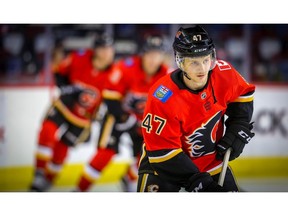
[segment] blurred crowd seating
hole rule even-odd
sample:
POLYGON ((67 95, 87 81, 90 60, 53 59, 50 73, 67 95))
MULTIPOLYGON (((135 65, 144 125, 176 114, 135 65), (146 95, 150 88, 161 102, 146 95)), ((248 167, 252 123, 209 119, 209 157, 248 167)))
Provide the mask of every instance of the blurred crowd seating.
MULTIPOLYGON (((70 51, 76 49, 81 49, 91 47, 96 36, 105 32, 113 35, 115 41, 116 57, 120 58, 137 53, 143 39, 147 34, 154 33, 165 35, 167 43, 167 50, 169 54, 167 60, 171 67, 175 67, 173 55, 172 44, 174 36, 180 24, 0 24, 0 84, 49 84, 52 82, 51 75, 51 64, 52 60, 56 62, 60 60, 70 51)), ((254 82, 271 83, 288 83, 288 25, 282 24, 203 24, 215 42, 218 58, 226 60, 232 63, 243 75, 247 79, 254 82)), ((189 26, 187 24, 180 26, 189 26)))

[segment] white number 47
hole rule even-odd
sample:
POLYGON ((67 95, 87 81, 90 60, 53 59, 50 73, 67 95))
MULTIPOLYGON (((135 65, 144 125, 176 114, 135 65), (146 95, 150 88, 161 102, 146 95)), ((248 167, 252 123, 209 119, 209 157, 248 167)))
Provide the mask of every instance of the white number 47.
POLYGON ((141 126, 145 129, 147 133, 150 133, 152 130, 153 129, 152 122, 153 121, 159 124, 158 125, 158 126, 155 132, 158 135, 160 135, 166 123, 166 119, 164 119, 156 115, 155 114, 153 118, 153 115, 151 113, 147 113, 147 114, 143 120, 141 126))

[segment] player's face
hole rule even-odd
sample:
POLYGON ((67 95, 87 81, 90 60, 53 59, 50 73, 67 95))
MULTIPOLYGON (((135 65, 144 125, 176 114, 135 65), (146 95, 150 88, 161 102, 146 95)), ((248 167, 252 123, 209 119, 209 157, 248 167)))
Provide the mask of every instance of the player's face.
POLYGON ((104 47, 99 47, 95 48, 94 52, 95 52, 94 58, 93 61, 93 66, 98 70, 103 70, 107 68, 107 67, 113 63, 114 59, 115 52, 113 47, 111 46, 102 46, 104 47))
POLYGON ((192 58, 186 57, 184 59, 183 66, 182 64, 183 69, 188 75, 191 79, 190 82, 197 88, 202 88, 206 84, 208 77, 208 73, 210 69, 212 61, 211 59, 211 55, 207 55, 207 56, 196 57, 192 58))
POLYGON ((146 74, 150 75, 154 75, 158 70, 160 66, 163 62, 164 58, 164 53, 160 51, 156 50, 152 50, 143 54, 142 59, 142 64, 143 68, 146 73, 146 74))

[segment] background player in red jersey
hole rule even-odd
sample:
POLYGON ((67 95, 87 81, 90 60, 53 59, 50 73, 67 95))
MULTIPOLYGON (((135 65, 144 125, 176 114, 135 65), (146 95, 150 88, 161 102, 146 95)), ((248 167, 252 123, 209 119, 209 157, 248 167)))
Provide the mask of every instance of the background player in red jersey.
POLYGON ((197 25, 189 28, 180 28, 177 33, 173 45, 177 64, 179 69, 162 78, 150 89, 142 123, 142 130, 144 138, 143 150, 140 162, 137 192, 160 192, 167 191, 176 192, 183 188, 189 192, 197 192, 238 191, 237 185, 230 169, 227 170, 223 187, 217 184, 222 164, 223 156, 229 147, 233 147, 230 160, 237 158, 242 152, 244 147, 254 135, 251 131, 252 127, 251 120, 253 109, 253 94, 256 86, 247 83, 242 76, 228 63, 221 60, 216 61, 216 54, 213 42, 206 31, 201 26, 197 25), (226 125, 226 130, 223 136, 224 124, 226 125), (228 117, 224 122, 224 115, 228 117))
MULTIPOLYGON (((140 128, 140 124, 141 122, 149 88, 161 77, 168 73, 168 67, 163 63, 165 55, 164 51, 165 47, 163 38, 159 36, 154 35, 147 37, 142 48, 142 55, 137 55, 120 61, 118 65, 121 72, 118 77, 118 81, 116 80, 102 93, 108 108, 108 112, 103 121, 99 138, 99 146, 98 150, 87 165, 79 182, 77 191, 87 191, 92 184, 98 179, 102 171, 111 160, 113 156, 119 152, 119 145, 120 137, 125 131, 130 135, 133 145, 133 156, 135 157, 135 161, 128 171, 128 181, 135 183, 134 191, 136 191, 137 177, 138 168, 137 163, 140 152, 143 139, 140 128)), ((127 192, 134 189, 128 186, 127 192)))
POLYGON ((87 141, 90 135, 90 129, 91 123, 95 118, 96 113, 102 100, 102 91, 105 87, 107 79, 115 69, 114 64, 114 55, 113 40, 105 34, 95 41, 94 49, 71 52, 58 66, 54 64, 55 81, 57 86, 60 90, 60 96, 53 101, 42 123, 42 127, 39 134, 38 141, 38 145, 36 153, 35 170, 34 178, 30 188, 31 191, 45 191, 49 189, 58 173, 60 172, 67 156, 69 147, 74 147, 78 144, 87 141))

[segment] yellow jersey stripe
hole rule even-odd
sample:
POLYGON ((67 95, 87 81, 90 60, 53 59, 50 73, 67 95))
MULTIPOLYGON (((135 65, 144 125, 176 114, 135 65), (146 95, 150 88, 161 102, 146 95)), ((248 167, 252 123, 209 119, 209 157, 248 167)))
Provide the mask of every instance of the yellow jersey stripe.
POLYGON ((82 119, 73 114, 60 100, 55 100, 53 104, 63 115, 68 121, 79 127, 88 128, 90 127, 90 121, 85 119, 82 119))
POLYGON ((152 163, 158 163, 166 161, 172 158, 182 152, 182 149, 177 149, 173 150, 166 154, 162 156, 154 157, 147 157, 149 158, 149 162, 152 163))
POLYGON ((254 95, 249 95, 251 96, 241 96, 239 97, 235 100, 232 102, 250 102, 254 100, 254 95))
POLYGON ((122 97, 122 94, 116 91, 114 91, 105 89, 102 91, 102 95, 104 99, 118 100, 122 99, 123 95, 122 97))
POLYGON ((217 166, 207 171, 211 176, 218 174, 221 172, 223 163, 222 163, 217 166))

